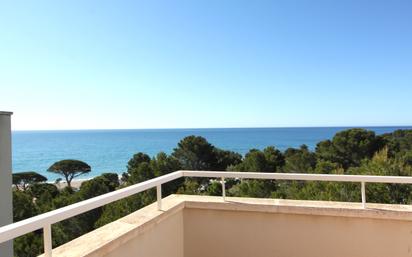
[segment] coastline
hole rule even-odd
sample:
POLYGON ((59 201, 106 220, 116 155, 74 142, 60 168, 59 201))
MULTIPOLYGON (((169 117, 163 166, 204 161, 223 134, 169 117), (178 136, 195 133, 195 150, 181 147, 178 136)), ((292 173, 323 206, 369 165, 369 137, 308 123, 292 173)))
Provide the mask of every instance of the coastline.
MULTIPOLYGON (((312 128, 296 127, 294 128, 237 128, 207 129, 174 129, 152 130, 126 130, 48 131, 38 132, 28 131, 12 133, 12 146, 13 150, 12 159, 12 170, 16 172, 35 171, 44 176, 52 183, 59 176, 46 172, 49 166, 62 159, 76 159, 84 161, 92 167, 92 171, 88 174, 77 178, 79 179, 95 177, 105 172, 111 172, 120 174, 125 171, 128 162, 136 152, 143 152, 153 157, 160 152, 171 154, 176 146, 184 137, 192 135, 201 136, 217 147, 227 150, 234 151, 244 156, 251 148, 262 149, 268 146, 274 146, 282 151, 290 147, 298 148, 303 144, 307 145, 312 151, 320 141, 331 139, 338 132, 348 127, 326 127, 312 128)), ((390 133, 398 129, 412 129, 411 126, 397 126, 393 127, 366 127, 378 134, 390 133)))

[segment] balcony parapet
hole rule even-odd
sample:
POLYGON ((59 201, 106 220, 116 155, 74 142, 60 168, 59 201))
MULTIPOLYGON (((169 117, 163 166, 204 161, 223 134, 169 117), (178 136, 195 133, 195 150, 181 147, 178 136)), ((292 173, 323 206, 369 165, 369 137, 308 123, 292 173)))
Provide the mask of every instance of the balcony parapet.
MULTIPOLYGON (((170 195, 162 200, 163 210, 158 210, 156 202, 131 214, 95 230, 59 247, 53 249, 53 256, 77 257, 84 256, 90 257, 105 256, 162 256, 191 257, 194 250, 192 244, 202 244, 193 239, 195 231, 191 230, 196 222, 200 224, 208 221, 201 219, 195 221, 190 213, 203 213, 210 224, 212 230, 216 230, 217 235, 221 231, 218 226, 213 225, 214 219, 210 220, 214 213, 225 213, 222 217, 226 223, 230 223, 232 219, 226 219, 225 215, 234 216, 233 223, 254 215, 263 215, 275 219, 279 218, 287 220, 291 217, 301 217, 308 222, 308 229, 314 229, 313 221, 318 222, 320 230, 322 230, 322 217, 326 218, 327 222, 338 227, 342 226, 341 222, 351 224, 368 224, 373 227, 393 230, 397 223, 401 226, 410 225, 412 220, 412 206, 405 205, 369 204, 367 209, 363 208, 361 203, 272 199, 228 197, 223 201, 221 197, 211 196, 183 195, 170 195), (162 240, 162 236, 168 237, 169 243, 162 240), (137 244, 139 251, 132 247, 137 244)), ((389 235, 374 235, 375 231, 371 230, 364 233, 379 238, 377 239, 365 239, 367 243, 389 235)), ((255 231, 245 231, 245 233, 252 233, 259 235, 260 231, 257 227, 255 231)), ((240 227, 248 227, 241 223, 233 225, 240 227)), ((317 237, 317 231, 313 231, 313 238, 317 237)), ((341 230, 335 231, 340 237, 341 230)), ((213 216, 219 220, 220 214, 213 216)), ((230 246, 231 242, 225 242, 230 246)), ((204 232, 198 231, 199 235, 204 232)), ((197 225, 203 229, 202 225, 197 225)), ((238 247, 242 248, 242 243, 238 247)))
POLYGON ((183 170, 177 171, 158 177, 124 188, 86 200, 21 221, 6 226, 0 227, 0 243, 10 240, 25 234, 42 228, 44 232, 43 235, 44 241, 45 257, 52 257, 52 244, 51 225, 58 222, 110 203, 152 188, 156 188, 157 194, 157 210, 163 210, 162 203, 162 184, 183 177, 199 177, 212 178, 220 180, 222 188, 222 194, 221 201, 226 202, 225 184, 225 180, 229 178, 246 179, 294 180, 309 181, 322 181, 345 182, 360 183, 361 187, 360 193, 362 201, 361 208, 366 209, 373 205, 366 204, 366 183, 385 183, 412 184, 412 177, 400 176, 380 176, 358 175, 317 174, 289 173, 272 173, 250 172, 235 172, 213 171, 191 171, 183 170))

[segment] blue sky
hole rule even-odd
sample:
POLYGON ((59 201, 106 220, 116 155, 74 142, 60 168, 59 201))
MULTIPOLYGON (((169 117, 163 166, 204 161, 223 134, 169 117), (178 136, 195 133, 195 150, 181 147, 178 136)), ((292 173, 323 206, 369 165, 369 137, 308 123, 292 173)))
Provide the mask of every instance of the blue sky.
POLYGON ((72 1, 0 1, 0 109, 13 111, 13 129, 172 128, 191 127, 339 126, 412 125, 412 1, 239 1, 176 1, 72 1))

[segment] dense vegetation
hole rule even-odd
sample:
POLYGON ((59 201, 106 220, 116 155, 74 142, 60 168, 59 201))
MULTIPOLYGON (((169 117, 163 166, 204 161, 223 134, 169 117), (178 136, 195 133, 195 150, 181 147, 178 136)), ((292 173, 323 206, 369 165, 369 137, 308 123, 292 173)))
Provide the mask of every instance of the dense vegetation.
MULTIPOLYGON (((44 179, 29 172, 29 177, 20 174, 14 179, 16 186, 13 193, 14 222, 124 187, 181 169, 200 170, 220 170, 262 172, 291 172, 337 174, 360 174, 406 176, 412 176, 412 130, 401 130, 378 136, 374 132, 361 129, 350 129, 337 133, 332 139, 319 142, 313 152, 304 145, 299 148, 289 148, 282 152, 272 145, 262 149, 252 149, 244 156, 234 152, 220 149, 212 145, 203 137, 190 136, 181 140, 171 154, 160 153, 153 157, 143 153, 136 153, 127 164, 127 170, 119 179, 117 173, 106 173, 84 182, 78 190, 71 190, 70 186, 60 190, 53 184, 42 183, 44 179)), ((270 197, 281 198, 350 201, 360 201, 359 184, 326 182, 299 182, 259 180, 233 180, 226 182, 228 196, 270 197)), ((61 222, 52 226, 53 238, 53 248, 151 203, 155 200, 155 191, 149 190, 61 222)), ((367 198, 369 202, 392 203, 410 203, 412 198, 412 185, 371 184, 367 188, 367 198)), ((221 195, 221 187, 218 181, 203 179, 192 179, 186 178, 167 183, 163 188, 163 197, 173 193, 221 195)), ((16 239, 14 243, 15 255, 20 257, 37 255, 43 252, 42 239, 42 231, 36 231, 16 239)), ((84 162, 77 166, 66 161, 54 164, 49 170, 64 175, 68 183, 80 172, 87 172, 91 169, 84 162)))

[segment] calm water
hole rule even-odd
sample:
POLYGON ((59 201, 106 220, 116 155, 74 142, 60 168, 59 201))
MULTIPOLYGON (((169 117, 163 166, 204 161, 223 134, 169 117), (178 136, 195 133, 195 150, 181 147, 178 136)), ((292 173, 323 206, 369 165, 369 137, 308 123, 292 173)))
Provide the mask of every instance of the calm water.
MULTIPOLYGON (((304 143, 314 150, 316 143, 322 140, 332 138, 335 133, 347 128, 332 128, 248 128, 226 129, 164 129, 130 130, 99 130, 77 131, 19 131, 13 132, 13 172, 33 170, 45 175, 51 180, 55 180, 57 176, 46 172, 47 168, 56 161, 64 159, 78 159, 87 162, 92 168, 92 172, 83 178, 92 177, 104 172, 115 172, 119 173, 124 172, 127 162, 133 154, 142 151, 152 156, 161 151, 171 153, 181 138, 190 135, 198 135, 207 138, 209 142, 220 148, 231 150, 244 154, 251 148, 261 149, 271 144, 283 150, 289 147, 298 147, 304 143)), ((395 131, 397 129, 412 127, 369 127, 378 134, 395 131)))

